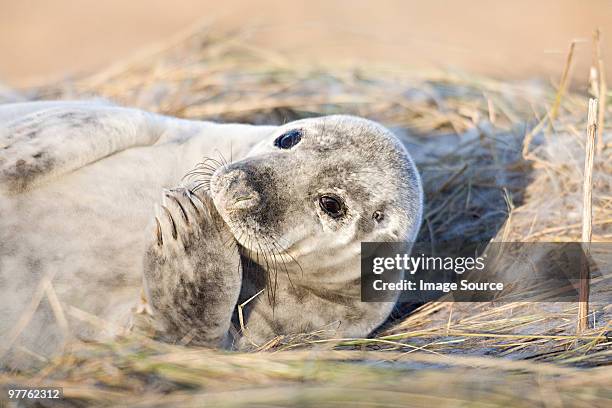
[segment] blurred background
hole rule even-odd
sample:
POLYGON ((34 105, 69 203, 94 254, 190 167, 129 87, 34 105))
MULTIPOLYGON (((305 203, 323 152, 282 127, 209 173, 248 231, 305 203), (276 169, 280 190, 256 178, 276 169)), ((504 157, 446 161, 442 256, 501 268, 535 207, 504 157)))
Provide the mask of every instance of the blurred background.
MULTIPOLYGON (((130 55, 142 47, 163 40, 200 21, 209 21, 224 29, 250 29, 252 45, 279 51, 297 63, 301 60, 333 60, 353 62, 361 61, 400 64, 417 69, 437 67, 457 69, 507 79, 537 78, 558 81, 571 39, 586 40, 577 45, 574 70, 575 83, 585 84, 591 59, 591 37, 593 29, 600 27, 603 33, 603 59, 612 55, 612 0, 516 0, 512 1, 472 0, 379 0, 375 1, 339 0, 281 1, 213 0, 52 0, 0 0, 0 81, 16 86, 27 86, 101 68, 130 55)), ((612 78, 612 60, 607 64, 608 78, 612 78)))

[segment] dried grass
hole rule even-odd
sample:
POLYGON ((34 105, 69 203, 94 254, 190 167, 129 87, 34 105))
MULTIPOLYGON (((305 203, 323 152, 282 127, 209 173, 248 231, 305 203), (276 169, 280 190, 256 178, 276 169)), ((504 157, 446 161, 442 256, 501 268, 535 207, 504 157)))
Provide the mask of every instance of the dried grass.
MULTIPOLYGON (((413 72, 400 66, 360 66, 298 65, 266 50, 254 48, 242 32, 223 35, 207 28, 187 34, 146 54, 95 75, 31 90, 32 98, 67 98, 100 97, 166 114, 190 118, 257 123, 279 123, 311 115, 350 113, 378 120, 393 128, 407 143, 417 160, 426 188, 427 210, 421 236, 435 248, 440 242, 463 238, 504 241, 580 241, 587 97, 567 92, 568 73, 557 91, 536 83, 510 83, 449 72, 413 72), (525 134, 530 139, 524 154, 525 134)), ((162 344, 137 336, 102 344, 71 343, 64 355, 45 365, 42 371, 0 374, 0 384, 43 384, 62 386, 70 404, 105 406, 389 406, 609 406, 612 380, 610 330, 610 270, 591 283, 591 328, 575 336, 577 304, 474 304, 437 302, 424 305, 409 315, 400 308, 393 319, 372 339, 323 339, 322 332, 276 338, 253 353, 229 353, 162 344)), ((612 236, 612 159, 609 133, 602 129, 603 148, 594 159, 592 242, 608 242, 612 236)), ((593 254, 611 265, 609 252, 593 254)))

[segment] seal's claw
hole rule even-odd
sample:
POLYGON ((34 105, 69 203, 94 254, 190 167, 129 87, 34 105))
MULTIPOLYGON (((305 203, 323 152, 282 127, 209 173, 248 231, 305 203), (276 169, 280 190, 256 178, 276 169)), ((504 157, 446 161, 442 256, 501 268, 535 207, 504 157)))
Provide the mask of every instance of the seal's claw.
POLYGON ((188 208, 189 208, 183 198, 183 193, 178 190, 166 190, 162 199, 162 208, 166 211, 167 215, 172 221, 172 235, 175 240, 183 241, 183 245, 187 245, 189 242, 188 238, 190 237, 192 230, 188 213, 188 208))
POLYGON ((164 191, 162 199, 162 209, 166 209, 167 213, 167 217, 171 219, 174 229, 171 229, 174 238, 183 243, 184 250, 196 244, 202 236, 206 236, 206 230, 215 223, 210 206, 213 205, 206 197, 201 198, 183 187, 164 191))
POLYGON ((186 194, 189 201, 191 205, 195 210, 198 217, 199 218, 203 217, 206 213, 207 211, 206 206, 200 197, 190 189, 185 189, 186 194))
POLYGON ((218 239, 225 243, 231 241, 232 236, 222 218, 218 213, 212 199, 208 194, 202 193, 198 194, 184 187, 180 187, 163 191, 161 202, 155 209, 155 234, 157 247, 163 250, 163 257, 188 256, 206 243, 204 241, 218 239))
POLYGON ((163 244, 169 244, 171 239, 176 240, 177 238, 177 231, 175 222, 170 211, 166 206, 162 205, 156 205, 155 210, 155 217, 158 223, 158 230, 157 234, 158 238, 158 242, 160 242, 163 244))
POLYGON ((179 188, 172 190, 172 197, 180 207, 181 211, 185 218, 185 222, 188 224, 197 224, 202 218, 203 214, 202 209, 198 207, 197 203, 193 201, 197 199, 196 195, 192 197, 190 191, 184 188, 179 188))
POLYGON ((158 246, 162 246, 163 244, 163 239, 161 227, 159 219, 156 216, 155 219, 156 224, 155 231, 158 246))

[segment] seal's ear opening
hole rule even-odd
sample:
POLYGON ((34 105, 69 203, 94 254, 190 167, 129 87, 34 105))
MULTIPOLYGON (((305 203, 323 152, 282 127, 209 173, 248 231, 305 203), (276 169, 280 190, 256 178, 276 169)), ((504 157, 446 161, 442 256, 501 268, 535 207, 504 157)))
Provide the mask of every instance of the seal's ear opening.
POLYGON ((396 211, 395 209, 386 207, 386 208, 377 210, 372 213, 372 220, 371 222, 374 226, 372 233, 373 238, 372 241, 381 242, 413 242, 417 234, 411 234, 411 225, 408 218, 400 211, 396 211))

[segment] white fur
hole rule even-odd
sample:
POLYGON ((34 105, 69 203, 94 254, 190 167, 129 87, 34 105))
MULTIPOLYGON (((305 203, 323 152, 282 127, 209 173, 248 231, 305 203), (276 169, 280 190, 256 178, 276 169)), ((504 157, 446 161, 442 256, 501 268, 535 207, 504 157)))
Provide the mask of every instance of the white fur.
POLYGON ((67 316, 71 331, 84 336, 93 328, 92 322, 82 321, 83 314, 77 308, 112 323, 121 323, 138 297, 141 280, 143 251, 147 227, 153 218, 153 204, 159 200, 162 189, 179 185, 182 176, 205 156, 217 157, 219 151, 226 157, 240 158, 256 143, 271 131, 271 127, 186 121, 98 103, 66 102, 37 102, 0 106, 0 171, 13 165, 17 160, 28 159, 33 152, 41 148, 58 158, 60 166, 24 192, 15 192, 5 187, 10 180, 0 179, 0 227, 0 357, 10 343, 44 355, 64 334, 45 330, 49 322, 60 319, 50 306, 47 295, 43 297, 33 316, 24 313, 32 299, 43 276, 53 276, 53 287, 67 316), (58 119, 63 113, 93 111, 104 121, 103 126, 71 128, 70 119, 58 119), (9 132, 16 127, 41 127, 43 133, 35 141, 38 146, 25 139, 16 140, 9 132), (27 319, 20 336, 16 338, 15 324, 22 318, 27 319), (13 149, 2 149, 12 143, 13 149))

